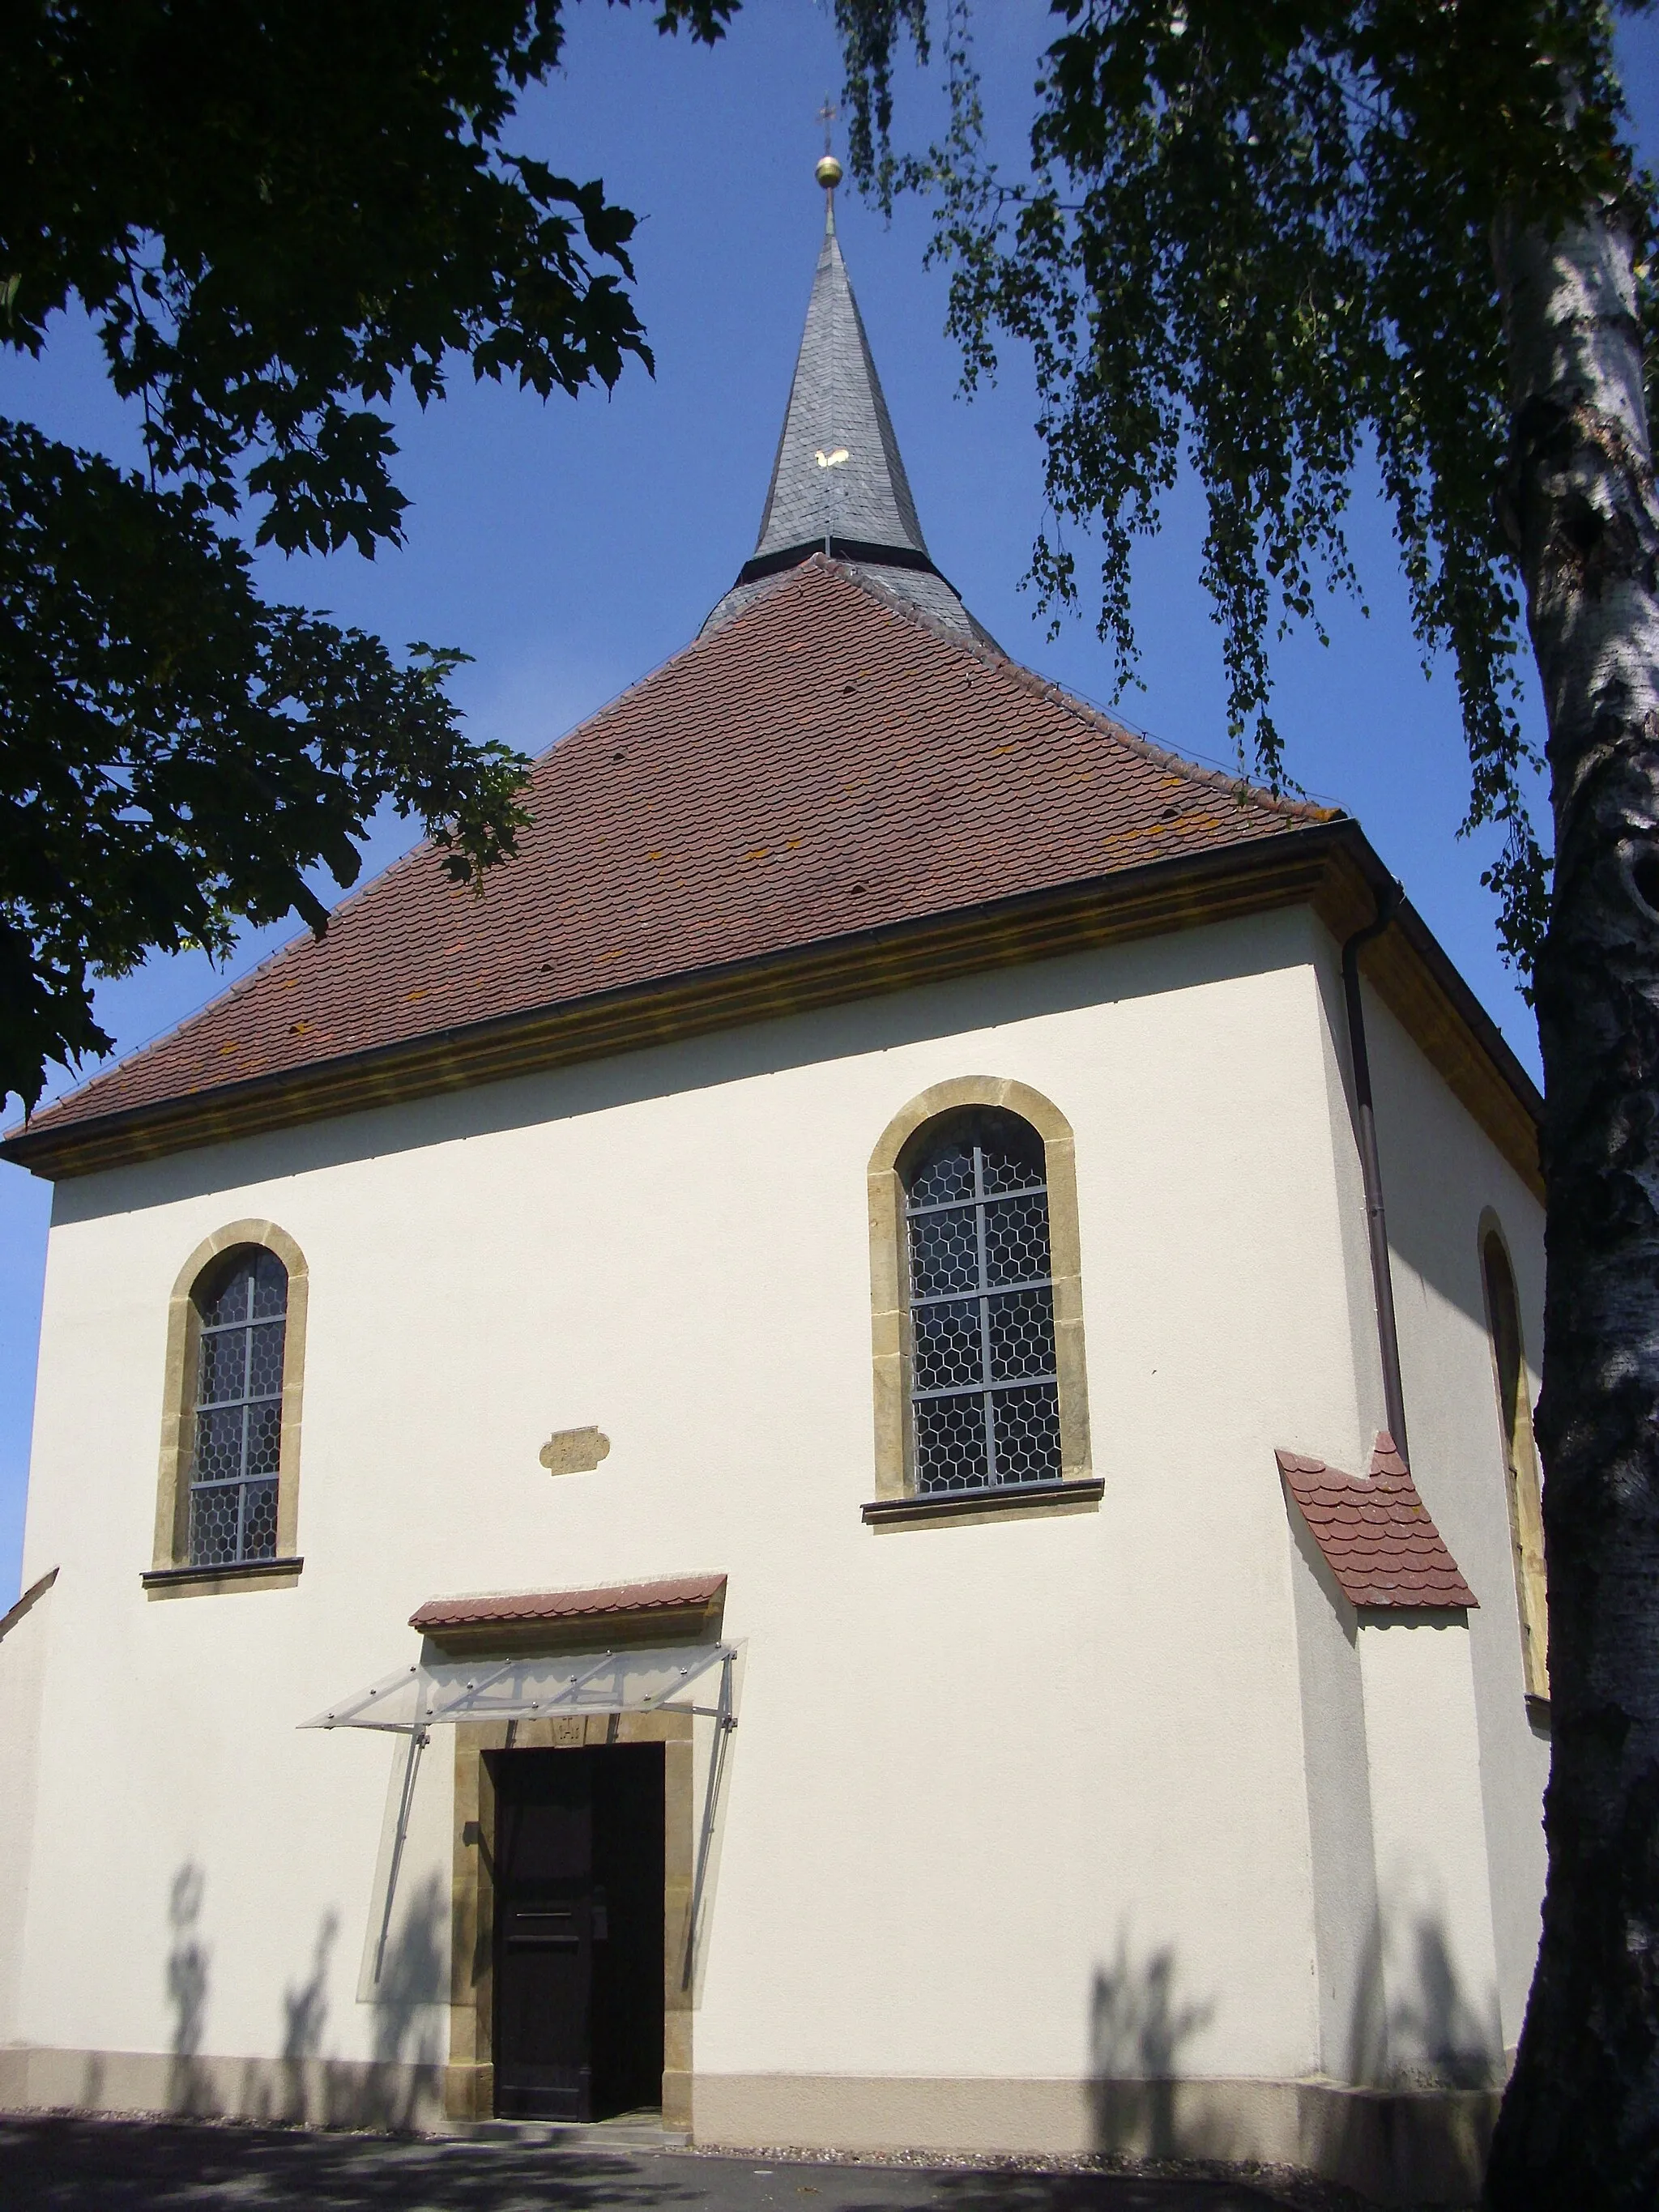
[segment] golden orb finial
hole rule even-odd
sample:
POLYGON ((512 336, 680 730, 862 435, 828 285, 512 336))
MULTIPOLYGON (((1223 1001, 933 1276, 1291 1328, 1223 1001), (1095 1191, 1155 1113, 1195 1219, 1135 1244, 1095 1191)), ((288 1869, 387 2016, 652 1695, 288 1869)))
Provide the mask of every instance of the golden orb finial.
POLYGON ((833 190, 842 182, 843 175, 842 165, 832 154, 826 153, 816 165, 815 176, 817 183, 826 190, 833 190))

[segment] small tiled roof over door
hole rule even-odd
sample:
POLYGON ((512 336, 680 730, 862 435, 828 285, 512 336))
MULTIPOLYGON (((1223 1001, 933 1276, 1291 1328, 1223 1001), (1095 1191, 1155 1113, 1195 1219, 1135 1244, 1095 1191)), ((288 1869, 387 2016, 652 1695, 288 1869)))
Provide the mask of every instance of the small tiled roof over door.
POLYGON ((602 1620, 624 1615, 675 1613, 717 1606, 723 1600, 726 1584, 725 1574, 708 1574, 554 1591, 483 1593, 428 1600, 410 1616, 410 1626, 428 1632, 495 1626, 602 1620))
POLYGON ((323 939, 303 934, 180 1027, 33 1116, 27 1137, 308 1071, 485 1024, 1142 867, 1282 838, 1331 817, 1178 762, 984 647, 951 635, 841 564, 817 555, 556 745, 535 763, 518 857, 490 872, 482 896, 452 886, 422 845, 338 907, 323 939))
POLYGON ((453 1655, 544 1651, 584 1646, 603 1650, 647 1644, 703 1643, 718 1637, 722 1625, 727 1577, 718 1572, 592 1588, 477 1594, 429 1599, 411 1615, 410 1624, 439 1649, 453 1655))

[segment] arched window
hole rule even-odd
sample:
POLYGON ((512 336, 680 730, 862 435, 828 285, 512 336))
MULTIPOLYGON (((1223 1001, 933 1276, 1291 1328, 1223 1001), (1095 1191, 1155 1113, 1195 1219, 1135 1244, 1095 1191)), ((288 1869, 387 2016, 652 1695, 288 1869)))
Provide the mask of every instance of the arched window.
POLYGON ((1527 1695, 1540 1698, 1548 1698, 1547 1614, 1540 1479, 1533 1436, 1531 1405, 1513 1272, 1500 1233, 1490 1227, 1482 1238, 1482 1259, 1505 1470, 1527 1695))
POLYGON ((924 1128, 902 1170, 905 1188, 910 1354, 910 1422, 915 1490, 920 1494, 1056 1481, 1061 1478, 1061 1449, 1048 1192, 1042 1139, 1029 1124, 1007 1112, 969 1109, 924 1128))
POLYGON ((151 1597, 181 1595, 252 1584, 283 1586, 296 1581, 302 1563, 296 1554, 299 1458, 308 1273, 304 1256, 291 1237, 272 1222, 234 1222, 208 1238, 191 1255, 175 1282, 169 1313, 165 1391, 153 1565, 143 1577, 151 1597))
POLYGON ((198 1285, 198 1346, 190 1483, 188 1558, 191 1566, 219 1565, 275 1558, 288 1293, 288 1272, 273 1252, 252 1247, 227 1255, 198 1285))

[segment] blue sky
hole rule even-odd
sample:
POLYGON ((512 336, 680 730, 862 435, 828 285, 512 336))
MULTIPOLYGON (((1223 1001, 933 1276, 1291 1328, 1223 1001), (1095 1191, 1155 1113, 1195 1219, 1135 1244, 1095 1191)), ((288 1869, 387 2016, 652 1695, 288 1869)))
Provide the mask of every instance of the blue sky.
MULTIPOLYGON (((564 74, 525 102, 513 140, 641 211, 637 295, 658 362, 655 379, 630 369, 616 393, 549 402, 458 380, 442 405, 399 410, 400 482, 413 501, 406 546, 376 559, 262 556, 266 589, 404 641, 456 644, 475 656, 455 684, 474 730, 534 752, 687 642, 752 547, 817 252, 823 208, 811 171, 822 143, 815 112, 840 76, 829 13, 812 0, 750 0, 724 46, 712 52, 657 36, 645 11, 574 7, 564 74)), ((1478 882, 1489 848, 1457 840, 1468 779, 1452 684, 1443 667, 1425 676, 1410 629, 1387 513, 1362 482, 1351 534, 1371 614, 1340 602, 1328 610, 1329 649, 1301 634, 1278 650, 1276 710, 1293 773, 1309 792, 1354 812, 1526 1063, 1537 1073, 1536 1035, 1495 949, 1492 903, 1478 882)), ((954 347, 943 335, 945 275, 921 268, 925 219, 902 209, 891 225, 844 193, 841 235, 933 556, 988 629, 1014 656, 1094 699, 1110 696, 1111 663, 1085 622, 1052 642, 1018 583, 1042 513, 1041 471, 1030 378, 1012 357, 996 389, 964 401, 954 347)), ((1134 599, 1146 684, 1119 709, 1162 742, 1199 759, 1228 760, 1219 641, 1197 580, 1198 510, 1184 488, 1137 563, 1134 599)), ((49 1186, 0 1164, 0 1608, 17 1588, 49 1186)), ((41 364, 0 360, 0 413, 26 415, 55 435, 132 459, 134 425, 105 386, 88 331, 66 318, 41 364)), ((187 955, 100 988, 100 1017, 125 1050, 173 1026, 293 932, 250 933, 228 969, 187 955)), ((1048 18, 1040 0, 988 0, 975 12, 994 129, 1018 128, 1048 18)), ((1624 39, 1627 88, 1650 161, 1659 124, 1659 29, 1650 18, 1624 39)), ((928 129, 937 91, 903 65, 900 128, 928 129)), ((410 841, 395 819, 376 829, 368 866, 382 866, 410 841)))

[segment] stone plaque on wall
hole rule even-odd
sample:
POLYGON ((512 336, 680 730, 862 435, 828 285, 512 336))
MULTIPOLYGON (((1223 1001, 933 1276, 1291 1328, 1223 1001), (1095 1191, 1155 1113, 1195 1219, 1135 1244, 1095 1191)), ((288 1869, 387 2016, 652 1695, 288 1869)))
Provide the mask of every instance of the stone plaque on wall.
POLYGON ((596 1426, 589 1426, 556 1432, 540 1451, 540 1463, 556 1475, 590 1471, 597 1468, 611 1451, 610 1439, 596 1426))

